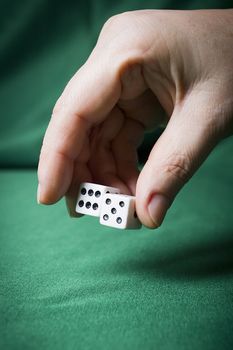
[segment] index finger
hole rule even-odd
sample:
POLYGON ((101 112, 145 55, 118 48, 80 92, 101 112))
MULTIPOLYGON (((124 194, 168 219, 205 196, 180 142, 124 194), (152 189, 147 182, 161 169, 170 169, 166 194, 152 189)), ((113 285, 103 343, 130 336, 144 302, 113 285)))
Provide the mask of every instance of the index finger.
POLYGON ((73 173, 74 161, 78 157, 91 126, 100 123, 106 117, 118 100, 120 95, 121 86, 115 70, 111 68, 110 62, 107 62, 107 58, 104 60, 93 53, 85 64, 74 76, 67 85, 64 91, 56 104, 45 135, 41 151, 38 169, 38 178, 39 182, 38 191, 38 202, 45 204, 52 204, 61 198, 67 191, 71 182, 73 173))

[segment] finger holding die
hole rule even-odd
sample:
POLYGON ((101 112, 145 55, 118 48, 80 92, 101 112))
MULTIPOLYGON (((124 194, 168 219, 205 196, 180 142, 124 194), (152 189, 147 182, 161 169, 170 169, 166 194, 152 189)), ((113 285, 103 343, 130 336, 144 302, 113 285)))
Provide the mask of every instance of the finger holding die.
POLYGON ((105 194, 116 193, 120 193, 119 189, 112 187, 100 185, 99 184, 89 183, 85 182, 87 183, 81 183, 80 185, 76 206, 76 212, 79 214, 84 214, 92 216, 99 216, 103 200, 105 194))
POLYGON ((100 224, 117 228, 124 229, 133 229, 140 228, 141 224, 137 216, 135 206, 135 197, 126 195, 118 194, 111 194, 109 193, 104 195, 100 215, 100 224))

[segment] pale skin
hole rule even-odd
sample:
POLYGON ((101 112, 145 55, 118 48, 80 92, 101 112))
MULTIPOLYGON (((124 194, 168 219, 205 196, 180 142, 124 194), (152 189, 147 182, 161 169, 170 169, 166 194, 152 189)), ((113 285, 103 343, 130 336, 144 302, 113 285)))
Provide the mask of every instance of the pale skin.
POLYGON ((39 187, 38 192, 38 201, 43 204, 53 204, 66 195, 67 204, 71 215, 75 215, 74 208, 79 182, 88 181, 118 187, 125 193, 136 195, 136 207, 139 218, 144 225, 151 228, 160 226, 168 210, 178 193, 199 167, 220 140, 233 133, 233 9, 225 10, 181 11, 164 11, 150 10, 129 12, 112 17, 104 25, 95 48, 86 62, 71 79, 56 104, 42 146, 38 170, 39 187), (145 165, 139 174, 137 165, 137 149, 141 142, 145 131, 155 129, 162 124, 166 124, 165 130, 155 144, 145 165))

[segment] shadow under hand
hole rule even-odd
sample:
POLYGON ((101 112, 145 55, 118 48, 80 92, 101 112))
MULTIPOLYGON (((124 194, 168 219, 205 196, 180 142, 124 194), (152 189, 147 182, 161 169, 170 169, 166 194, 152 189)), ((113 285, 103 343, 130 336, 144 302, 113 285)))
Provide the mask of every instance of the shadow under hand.
POLYGON ((204 239, 190 242, 186 240, 183 245, 179 235, 168 244, 163 244, 162 247, 150 247, 149 251, 143 252, 137 260, 129 258, 124 266, 125 271, 130 272, 147 274, 161 277, 165 277, 179 279, 196 279, 205 278, 229 274, 233 273, 233 232, 222 232, 220 237, 219 233, 215 235, 211 233, 212 240, 208 234, 208 241, 204 239))

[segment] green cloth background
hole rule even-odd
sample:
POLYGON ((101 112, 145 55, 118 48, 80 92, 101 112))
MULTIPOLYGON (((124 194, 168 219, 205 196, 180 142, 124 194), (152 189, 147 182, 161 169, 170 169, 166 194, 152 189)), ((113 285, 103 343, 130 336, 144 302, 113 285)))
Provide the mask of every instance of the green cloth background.
MULTIPOLYGON (((96 42, 99 31, 105 20, 113 14, 128 10, 143 8, 183 8, 232 7, 232 1, 197 1, 193 2, 155 1, 52 1, 41 0, 0 1, 0 167, 0 349, 194 349, 233 349, 233 137, 226 139, 214 150, 206 162, 179 195, 169 212, 162 227, 157 230, 142 230, 122 231, 100 226, 96 218, 85 217, 78 219, 69 219, 63 201, 53 206, 46 207, 36 205, 37 176, 36 169, 41 142, 54 104, 69 78, 85 60, 96 42)), ((141 155, 145 154, 156 136, 151 134, 141 148, 141 155)))

